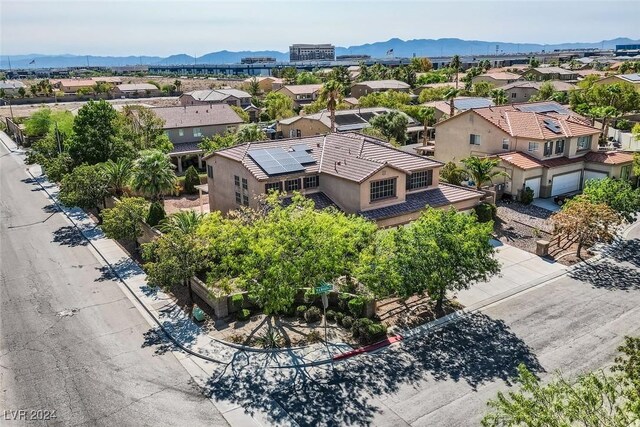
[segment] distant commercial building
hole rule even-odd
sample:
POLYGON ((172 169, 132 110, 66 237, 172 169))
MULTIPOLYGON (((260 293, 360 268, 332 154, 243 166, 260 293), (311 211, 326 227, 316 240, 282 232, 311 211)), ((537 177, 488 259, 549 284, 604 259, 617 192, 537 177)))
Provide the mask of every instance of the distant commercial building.
POLYGON ((361 55, 357 55, 353 54, 355 55, 340 55, 336 56, 336 60, 339 61, 361 61, 370 60, 372 56, 363 54, 361 55))
POLYGON ((335 46, 330 44, 295 44, 290 46, 290 61, 326 60, 332 61, 335 60, 335 46))
POLYGON ((638 51, 640 51, 640 44, 628 44, 624 45, 616 45, 615 49, 616 53, 619 52, 638 51))
POLYGON ((241 64, 247 64, 266 63, 274 63, 276 62, 276 58, 272 57, 244 57, 246 58, 241 58, 241 64))

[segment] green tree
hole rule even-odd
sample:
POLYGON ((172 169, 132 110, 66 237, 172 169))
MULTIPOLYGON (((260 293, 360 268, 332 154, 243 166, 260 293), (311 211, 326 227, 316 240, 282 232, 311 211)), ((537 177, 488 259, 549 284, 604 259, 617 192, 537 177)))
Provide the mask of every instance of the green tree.
POLYGON ((461 66, 461 61, 459 55, 454 55, 449 66, 449 67, 453 69, 455 73, 455 88, 458 89, 459 79, 459 73, 461 66))
POLYGON ((474 156, 471 156, 462 160, 468 174, 473 180, 478 190, 481 189, 482 185, 487 182, 492 182, 493 179, 497 177, 504 177, 509 178, 509 175, 505 172, 496 169, 500 162, 500 159, 488 158, 482 158, 474 156))
POLYGON ((248 93, 253 97, 257 97, 261 95, 261 91, 260 87, 259 82, 256 77, 253 77, 246 83, 245 87, 248 93))
POLYGON ((531 57, 529 61, 529 68, 536 68, 540 66, 540 62, 537 58, 533 57, 531 57))
POLYGON ((182 211, 172 214, 161 222, 159 228, 164 233, 179 232, 185 234, 195 234, 202 223, 204 218, 204 216, 192 210, 182 211))
POLYGON ((335 80, 328 80, 323 86, 320 92, 320 99, 326 103, 326 107, 330 114, 330 130, 332 133, 336 131, 335 122, 335 112, 342 98, 343 89, 341 84, 335 80))
POLYGON ((112 208, 105 209, 102 213, 103 222, 101 227, 106 236, 111 239, 128 241, 134 243, 135 247, 138 248, 138 243, 137 239, 143 234, 142 224, 144 221, 149 208, 148 202, 142 198, 136 197, 126 197, 122 199, 112 208))
POLYGON ((486 281, 500 270, 500 264, 494 257, 494 250, 489 242, 493 231, 493 223, 479 223, 475 216, 456 212, 453 208, 446 210, 428 208, 419 218, 409 225, 397 230, 396 241, 398 263, 401 267, 402 279, 397 289, 398 296, 405 297, 427 293, 436 303, 436 311, 440 312, 447 292, 467 289, 476 282, 486 281))
POLYGON ((198 147, 207 153, 207 154, 220 149, 231 147, 237 144, 237 140, 235 132, 227 132, 223 134, 218 134, 211 137, 207 137, 203 138, 198 147))
POLYGON ((286 85, 296 84, 297 71, 295 67, 286 67, 281 70, 280 76, 283 80, 286 85))
POLYGON ((78 114, 74 121, 73 128, 73 137, 70 141, 69 153, 75 164, 87 163, 92 164, 101 163, 110 159, 115 160, 121 157, 133 157, 134 151, 131 146, 124 143, 118 134, 119 130, 117 124, 117 113, 110 104, 103 100, 98 101, 90 101, 78 110, 78 114))
POLYGON ((162 204, 158 201, 157 201, 150 204, 146 218, 146 223, 152 227, 156 226, 164 220, 166 216, 166 213, 162 204))
POLYGON ((184 189, 187 194, 195 194, 197 191, 195 187, 200 184, 200 179, 197 171, 194 166, 189 166, 185 172, 184 189))
POLYGON ((181 92, 181 88, 182 82, 178 79, 176 79, 173 84, 175 87, 177 92, 181 92))
POLYGON ((423 132, 424 143, 426 146, 428 139, 428 126, 435 124, 435 110, 433 107, 417 106, 408 106, 404 107, 400 110, 418 122, 423 124, 424 129, 423 132))
POLYGON ((610 207, 623 217, 629 223, 633 222, 638 211, 640 211, 640 189, 633 189, 630 182, 618 179, 605 178, 586 181, 583 193, 584 197, 593 203, 603 203, 610 207))
POLYGON ((370 122, 372 127, 378 130, 390 141, 394 141, 398 144, 403 145, 407 140, 407 134, 406 134, 408 122, 406 115, 397 111, 391 111, 389 112, 375 116, 370 122))
POLYGON ((129 184, 131 180, 133 168, 133 163, 130 159, 122 158, 116 161, 110 160, 103 164, 103 170, 107 178, 107 182, 109 190, 112 194, 118 197, 122 196, 122 195, 129 184))
POLYGON ((420 103, 430 102, 431 101, 444 100, 448 89, 447 87, 438 87, 434 88, 426 88, 421 91, 418 99, 420 103))
POLYGON ((140 153, 140 157, 136 160, 133 171, 132 184, 134 190, 148 197, 153 201, 157 201, 162 199, 162 195, 171 191, 175 188, 177 180, 174 170, 174 166, 167 155, 157 150, 145 150, 140 153))
POLYGON ((461 186, 462 182, 468 179, 468 174, 466 170, 458 166, 452 161, 450 161, 443 166, 440 171, 440 179, 445 182, 454 185, 461 186))
POLYGON ((593 203, 585 196, 578 196, 563 205, 562 210, 553 214, 552 219, 556 233, 575 240, 578 244, 576 254, 581 259, 581 251, 584 246, 589 246, 599 243, 610 243, 615 236, 616 228, 621 224, 622 218, 616 211, 604 203, 593 203))
POLYGON ((390 90, 391 91, 378 92, 374 92, 361 97, 358 101, 358 105, 363 108, 372 107, 383 107, 397 109, 411 102, 411 96, 407 93, 390 90))
POLYGON ((240 143, 260 141, 264 141, 268 139, 266 132, 259 127, 259 126, 255 124, 247 125, 241 127, 235 136, 236 136, 236 143, 240 143))
POLYGON ((60 182, 63 178, 66 175, 72 170, 73 166, 73 162, 68 153, 64 152, 63 153, 57 154, 44 160, 41 164, 44 168, 45 171, 48 178, 51 182, 60 182))
POLYGON ((51 126, 51 109, 48 107, 43 107, 38 110, 34 113, 24 122, 26 135, 32 137, 36 137, 45 135, 49 130, 51 126))
POLYGON ((369 291, 378 298, 384 298, 395 294, 402 281, 401 270, 398 260, 398 251, 396 245, 396 229, 387 229, 376 232, 373 242, 365 247, 360 253, 358 263, 354 271, 354 275, 360 283, 364 284, 369 291))
POLYGON ((456 88, 448 88, 445 94, 445 98, 448 102, 449 103, 450 109, 449 117, 453 117, 455 114, 455 98, 459 96, 461 91, 456 88))
POLYGON ((499 88, 491 91, 491 95, 493 102, 497 105, 502 105, 507 103, 508 101, 507 95, 504 89, 499 88))
POLYGON ((265 98, 264 102, 266 112, 272 120, 279 120, 294 116, 293 107, 293 100, 282 93, 278 92, 270 92, 265 98))
POLYGON ((475 96, 482 97, 487 97, 492 96, 492 92, 495 88, 495 87, 492 83, 483 81, 476 82, 478 83, 473 84, 473 93, 475 96))
POLYGON ((432 71, 424 73, 417 78, 417 84, 420 85, 439 83, 444 83, 449 81, 449 71, 447 68, 446 71, 440 70, 432 71))
POLYGON ((327 81, 335 81, 339 83, 341 87, 343 96, 347 96, 350 94, 351 84, 351 76, 347 68, 343 66, 337 66, 339 67, 334 67, 327 77, 327 81))
POLYGON ((415 72, 424 73, 424 72, 428 72, 432 70, 433 66, 432 62, 427 58, 425 57, 415 57, 411 59, 411 66, 415 72))
POLYGON ((249 123, 250 120, 249 113, 247 112, 242 108, 235 105, 231 105, 232 110, 242 119, 244 123, 249 123))
POLYGON ((122 137, 132 145, 137 150, 159 149, 164 152, 168 152, 173 149, 173 145, 168 139, 163 128, 165 123, 163 119, 157 116, 150 108, 138 105, 125 105, 122 111, 119 115, 118 123, 122 137))
POLYGON ((105 198, 108 194, 108 183, 107 178, 101 165, 82 165, 77 167, 70 173, 63 177, 60 187, 59 198, 62 203, 68 206, 77 206, 83 209, 93 209, 100 210, 100 204, 103 204, 105 198))
POLYGON ((20 87, 19 89, 18 87, 18 93, 21 98, 25 98, 26 94, 26 91, 24 87, 20 87))
POLYGON ((307 71, 304 71, 297 74, 295 80, 295 84, 299 85, 310 84, 316 84, 321 83, 321 79, 312 73, 307 71))
POLYGON ((531 97, 530 101, 540 101, 547 100, 551 99, 555 92, 555 88, 552 82, 547 81, 542 83, 537 93, 531 97))
POLYGON ((518 368, 519 375, 517 381, 520 385, 518 390, 498 393, 496 398, 487 402, 491 410, 482 420, 482 425, 486 427, 512 427, 525 425, 533 427, 557 427, 578 425, 592 427, 608 426, 615 427, 625 427, 635 425, 640 419, 640 362, 640 339, 632 337, 625 337, 625 344, 617 349, 624 354, 617 357, 611 373, 604 371, 586 372, 573 381, 565 378, 558 372, 551 381, 543 383, 522 364, 518 368))

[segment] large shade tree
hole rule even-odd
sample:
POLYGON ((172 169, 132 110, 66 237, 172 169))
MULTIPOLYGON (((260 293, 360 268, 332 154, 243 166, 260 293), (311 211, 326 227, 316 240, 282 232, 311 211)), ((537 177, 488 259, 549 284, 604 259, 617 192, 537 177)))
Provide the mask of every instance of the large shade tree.
POLYGON ((161 200, 163 195, 173 190, 177 181, 174 170, 174 166, 167 155, 157 150, 148 150, 140 152, 140 157, 136 160, 133 171, 132 184, 133 189, 149 198, 153 201, 161 200))

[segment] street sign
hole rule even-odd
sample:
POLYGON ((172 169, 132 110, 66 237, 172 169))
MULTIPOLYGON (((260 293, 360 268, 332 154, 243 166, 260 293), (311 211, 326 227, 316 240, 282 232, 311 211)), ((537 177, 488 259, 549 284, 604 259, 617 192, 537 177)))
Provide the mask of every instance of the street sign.
POLYGON ((327 283, 324 283, 319 286, 315 288, 315 293, 318 294, 325 294, 330 292, 333 290, 333 286, 332 285, 327 283))
MULTIPOLYGON (((325 308, 325 311, 328 307, 328 297, 326 293, 322 293, 324 294, 321 294, 321 298, 324 310, 325 308)), ((326 315, 326 312, 325 313, 326 315)))

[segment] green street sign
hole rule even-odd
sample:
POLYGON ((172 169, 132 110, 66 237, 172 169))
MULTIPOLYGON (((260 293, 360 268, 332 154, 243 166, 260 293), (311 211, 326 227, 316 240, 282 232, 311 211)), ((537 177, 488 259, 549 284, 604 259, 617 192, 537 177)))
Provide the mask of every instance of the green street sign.
POLYGON ((315 288, 315 293, 318 294, 324 294, 328 293, 333 290, 333 286, 332 285, 327 283, 324 283, 319 286, 315 288))

